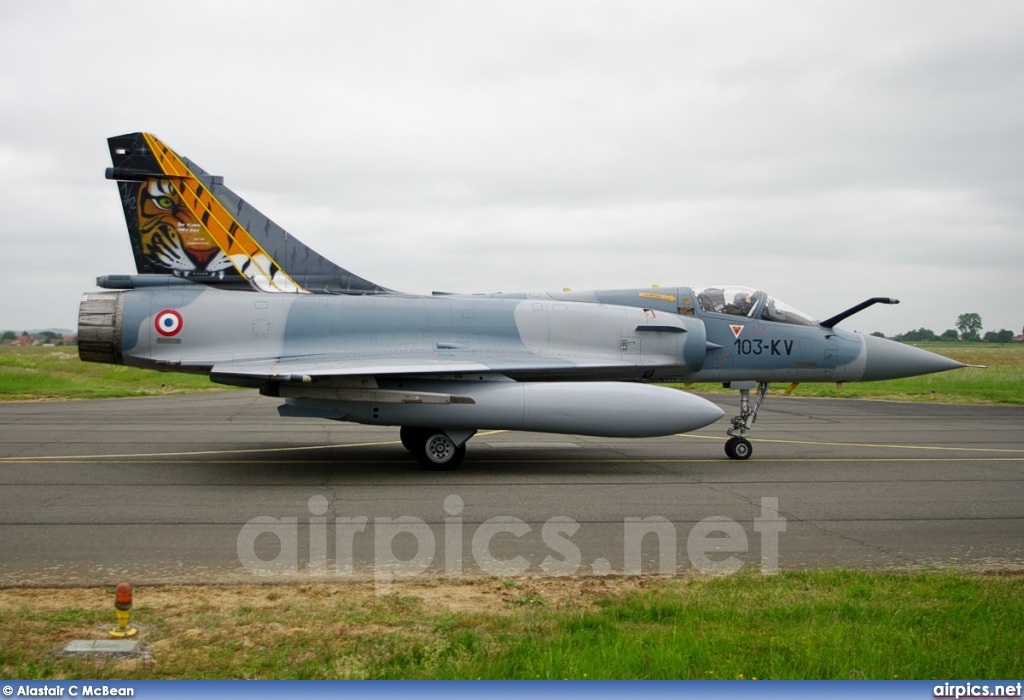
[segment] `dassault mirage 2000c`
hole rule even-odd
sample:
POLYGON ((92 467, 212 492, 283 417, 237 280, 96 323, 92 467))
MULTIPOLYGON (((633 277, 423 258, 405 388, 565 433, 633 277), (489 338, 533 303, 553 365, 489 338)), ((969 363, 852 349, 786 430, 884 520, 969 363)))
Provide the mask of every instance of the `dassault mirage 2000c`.
POLYGON ((727 430, 726 454, 744 460, 752 454, 749 435, 770 382, 852 382, 906 377, 963 367, 961 363, 892 341, 835 328, 839 322, 874 303, 897 303, 889 298, 874 298, 820 322, 762 291, 733 286, 669 287, 580 292, 410 295, 382 287, 331 263, 286 232, 209 174, 145 132, 109 138, 112 165, 105 177, 117 181, 138 274, 100 276, 97 286, 114 291, 85 293, 79 311, 79 347, 82 360, 209 375, 214 382, 257 388, 263 395, 284 398, 279 414, 399 427, 402 444, 427 468, 453 468, 464 458, 466 443, 479 429, 506 429, 619 437, 663 436, 695 430, 722 418, 722 409, 697 395, 654 384, 663 381, 715 382, 740 391, 740 411, 727 430))

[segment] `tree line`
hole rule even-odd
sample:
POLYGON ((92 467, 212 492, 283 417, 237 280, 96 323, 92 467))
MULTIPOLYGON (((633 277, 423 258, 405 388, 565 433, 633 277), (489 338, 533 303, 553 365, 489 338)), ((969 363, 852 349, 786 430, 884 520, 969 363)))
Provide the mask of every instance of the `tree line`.
MULTIPOLYGON (((1001 343, 1011 343, 1015 336, 1013 331, 1006 329, 1002 329, 998 331, 988 331, 981 335, 983 324, 980 314, 971 312, 958 315, 954 328, 950 328, 939 334, 927 328, 921 328, 896 335, 893 339, 906 342, 955 341, 1001 343)), ((882 333, 877 332, 872 334, 884 338, 882 333)))

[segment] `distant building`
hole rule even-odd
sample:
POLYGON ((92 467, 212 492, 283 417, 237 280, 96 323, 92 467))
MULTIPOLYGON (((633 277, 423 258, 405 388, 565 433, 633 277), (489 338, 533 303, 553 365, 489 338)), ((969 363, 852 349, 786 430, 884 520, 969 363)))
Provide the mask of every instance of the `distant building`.
POLYGON ((6 337, 1 341, 3 346, 14 347, 52 346, 67 345, 77 345, 77 336, 73 335, 62 335, 58 336, 51 333, 41 333, 31 334, 19 333, 12 337, 6 337))

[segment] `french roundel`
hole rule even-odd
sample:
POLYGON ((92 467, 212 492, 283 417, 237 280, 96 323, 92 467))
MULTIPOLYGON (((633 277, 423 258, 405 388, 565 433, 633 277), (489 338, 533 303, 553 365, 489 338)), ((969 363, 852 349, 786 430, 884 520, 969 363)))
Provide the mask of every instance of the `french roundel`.
POLYGON ((183 319, 180 313, 174 310, 167 309, 160 312, 156 315, 155 322, 155 327, 158 333, 166 337, 178 335, 183 325, 183 319))

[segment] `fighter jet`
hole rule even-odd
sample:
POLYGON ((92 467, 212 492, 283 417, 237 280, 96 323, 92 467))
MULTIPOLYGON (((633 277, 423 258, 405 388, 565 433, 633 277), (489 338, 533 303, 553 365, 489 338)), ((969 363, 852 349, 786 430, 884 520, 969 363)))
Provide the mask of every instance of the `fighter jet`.
POLYGON ((732 459, 747 459, 753 454, 749 436, 770 383, 871 381, 926 374, 965 366, 956 361, 892 341, 835 328, 841 321, 874 303, 898 303, 878 296, 820 322, 766 292, 738 286, 685 286, 588 291, 414 295, 385 288, 343 269, 304 245, 225 186, 221 177, 214 177, 146 132, 108 138, 113 165, 105 177, 117 182, 138 274, 100 276, 96 285, 109 291, 84 293, 79 310, 79 353, 85 361, 208 375, 215 383, 256 388, 263 395, 283 398, 279 414, 400 427, 401 442, 426 469, 450 469, 462 462, 468 441, 477 431, 503 429, 618 437, 664 436, 700 429, 725 415, 718 406, 692 393, 658 384, 714 382, 740 391, 740 411, 726 431, 725 453, 732 459))

